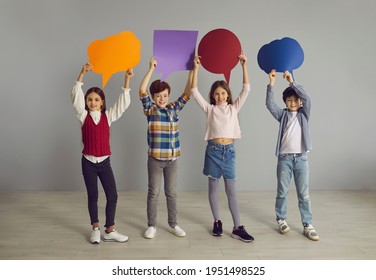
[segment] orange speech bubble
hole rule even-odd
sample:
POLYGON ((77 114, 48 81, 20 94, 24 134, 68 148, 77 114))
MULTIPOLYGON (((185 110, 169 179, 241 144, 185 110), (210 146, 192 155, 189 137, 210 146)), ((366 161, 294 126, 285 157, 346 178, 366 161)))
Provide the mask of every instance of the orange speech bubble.
POLYGON ((131 32, 125 31, 118 34, 112 35, 104 39, 93 41, 88 47, 87 53, 89 57, 89 62, 92 66, 95 73, 102 74, 102 86, 105 87, 105 86, 112 75, 117 72, 124 71, 137 65, 141 58, 140 49, 141 51, 141 44, 137 37, 131 32))

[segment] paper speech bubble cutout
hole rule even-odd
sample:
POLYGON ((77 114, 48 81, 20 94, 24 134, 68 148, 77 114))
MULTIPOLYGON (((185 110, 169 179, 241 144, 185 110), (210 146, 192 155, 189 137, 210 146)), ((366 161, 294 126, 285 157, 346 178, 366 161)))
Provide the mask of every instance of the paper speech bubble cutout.
POLYGON ((124 71, 137 65, 141 58, 140 49, 141 51, 141 44, 137 37, 132 32, 124 31, 118 34, 112 35, 104 39, 93 41, 88 47, 87 53, 89 58, 89 63, 93 66, 93 70, 95 73, 102 74, 102 86, 105 87, 105 86, 112 75, 117 72, 124 71))
POLYGON ((201 56, 200 60, 202 65, 207 71, 218 74, 222 74, 223 73, 228 84, 230 81, 230 77, 231 71, 235 66, 238 62, 238 57, 241 53, 241 45, 239 40, 235 34, 230 31, 226 29, 216 29, 207 33, 201 40, 198 49, 198 55, 201 56))
POLYGON ((287 70, 292 73, 293 70, 299 68, 302 64, 304 60, 304 54, 303 50, 300 45, 297 41, 291 38, 286 37, 279 40, 275 40, 261 47, 258 53, 257 59, 260 68, 269 74, 272 69, 274 69, 278 72, 283 72, 287 70))
POLYGON ((158 63, 156 70, 159 73, 163 73, 161 80, 165 80, 173 71, 191 70, 193 67, 193 61, 195 53, 195 49, 198 35, 198 31, 172 30, 154 30, 153 47, 153 54, 158 63))

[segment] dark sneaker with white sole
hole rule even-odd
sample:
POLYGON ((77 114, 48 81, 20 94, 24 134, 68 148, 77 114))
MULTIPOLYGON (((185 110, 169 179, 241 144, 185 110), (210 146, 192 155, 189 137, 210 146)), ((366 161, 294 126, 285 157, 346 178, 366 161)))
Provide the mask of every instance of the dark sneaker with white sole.
POLYGON ((244 227, 245 226, 240 226, 236 229, 234 228, 231 235, 232 238, 238 239, 245 242, 250 242, 254 241, 254 238, 250 235, 247 232, 244 227))
POLYGON ((221 220, 217 220, 219 221, 215 221, 213 225, 213 229, 212 234, 214 236, 222 236, 223 232, 222 228, 222 224, 221 220))

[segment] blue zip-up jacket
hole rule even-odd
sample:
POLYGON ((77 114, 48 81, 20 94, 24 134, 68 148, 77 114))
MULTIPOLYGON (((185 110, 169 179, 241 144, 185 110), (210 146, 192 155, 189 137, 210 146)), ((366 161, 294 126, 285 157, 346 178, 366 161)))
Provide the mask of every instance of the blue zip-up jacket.
MULTIPOLYGON (((311 103, 311 98, 305 90, 302 85, 300 85, 294 81, 293 83, 290 83, 290 87, 292 87, 302 101, 302 107, 298 108, 297 116, 299 123, 302 129, 302 143, 306 153, 312 149, 312 143, 310 134, 308 121, 310 117, 311 103)), ((274 92, 272 86, 268 85, 267 87, 266 102, 266 106, 276 120, 280 123, 277 142, 275 154, 277 157, 279 156, 281 143, 284 131, 288 121, 288 109, 286 108, 282 109, 275 103, 274 98, 274 92)))

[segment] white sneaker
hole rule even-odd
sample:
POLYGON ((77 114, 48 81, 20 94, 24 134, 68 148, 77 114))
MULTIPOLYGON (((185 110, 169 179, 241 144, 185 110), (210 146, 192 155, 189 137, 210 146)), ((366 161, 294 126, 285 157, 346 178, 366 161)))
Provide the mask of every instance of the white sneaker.
POLYGON ((99 244, 101 240, 101 236, 100 229, 101 228, 97 227, 91 231, 90 238, 90 243, 95 244, 99 244))
POLYGON ((112 232, 108 233, 105 230, 103 238, 105 242, 106 241, 111 241, 122 242, 126 242, 128 240, 128 236, 120 234, 116 230, 112 230, 112 232))
POLYGON ((310 240, 317 241, 319 240, 319 236, 312 225, 310 224, 307 226, 305 226, 303 231, 304 235, 306 235, 310 240))
POLYGON ((278 223, 280 233, 284 234, 285 233, 291 230, 290 229, 290 228, 287 223, 284 219, 280 219, 277 221, 278 223))
POLYGON ((186 234, 185 231, 178 226, 175 226, 175 228, 169 227, 169 232, 179 237, 183 237, 187 235, 186 234))
POLYGON ((151 226, 149 227, 148 227, 144 234, 144 237, 148 239, 151 239, 155 237, 156 231, 156 227, 151 226))

